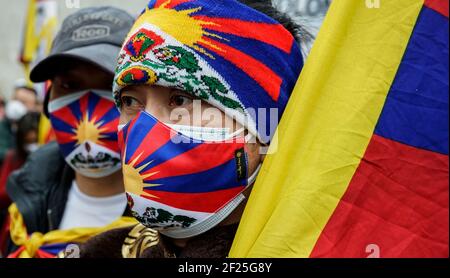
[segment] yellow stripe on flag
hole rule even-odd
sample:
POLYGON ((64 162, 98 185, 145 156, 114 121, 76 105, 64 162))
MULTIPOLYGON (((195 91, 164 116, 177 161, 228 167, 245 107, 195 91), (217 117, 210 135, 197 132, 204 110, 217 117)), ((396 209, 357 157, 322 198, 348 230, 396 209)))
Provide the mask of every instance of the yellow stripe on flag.
POLYGON ((51 231, 46 234, 35 232, 30 235, 29 236, 24 222, 23 217, 15 203, 13 203, 8 209, 11 220, 11 225, 10 229, 11 239, 15 245, 26 247, 18 256, 18 258, 33 258, 36 254, 37 250, 44 245, 60 244, 67 243, 83 243, 95 236, 102 233, 115 229, 129 227, 136 225, 138 223, 136 219, 132 217, 121 217, 108 225, 103 227, 87 228, 75 228, 67 230, 57 230, 51 231))
POLYGON ((364 154, 374 130, 422 6, 424 0, 395 0, 381 1, 380 8, 369 9, 364 0, 335 0, 332 4, 278 129, 278 152, 267 156, 246 208, 229 257, 309 257, 321 233, 346 190, 364 154))
POLYGON ((38 9, 36 0, 30 0, 27 15, 26 27, 22 58, 27 64, 35 60, 37 54, 36 52, 41 42, 44 41, 46 42, 45 47, 46 45, 45 53, 49 53, 51 49, 51 43, 53 39, 55 29, 57 25, 57 20, 54 16, 44 19, 46 20, 42 26, 40 30, 36 30, 37 18, 38 9))
POLYGON ((51 136, 52 129, 50 121, 45 115, 41 115, 39 125, 38 144, 40 145, 44 145, 50 142, 49 139, 52 139, 51 136))
POLYGON ((22 44, 21 60, 24 65, 25 75, 29 83, 30 66, 31 65, 39 60, 45 58, 39 56, 50 54, 52 43, 57 25, 57 20, 56 15, 52 15, 45 18, 40 18, 39 11, 40 8, 44 9, 44 7, 39 7, 39 1, 35 0, 29 0, 27 15, 25 26, 25 31, 22 44), (41 52, 39 52, 41 46, 46 48, 41 52), (41 25, 37 24, 42 21, 41 25))
POLYGON ((23 46, 22 60, 28 63, 34 59, 34 55, 36 50, 36 40, 35 33, 36 11, 36 0, 29 0, 26 23, 25 31, 25 35, 24 39, 23 46))

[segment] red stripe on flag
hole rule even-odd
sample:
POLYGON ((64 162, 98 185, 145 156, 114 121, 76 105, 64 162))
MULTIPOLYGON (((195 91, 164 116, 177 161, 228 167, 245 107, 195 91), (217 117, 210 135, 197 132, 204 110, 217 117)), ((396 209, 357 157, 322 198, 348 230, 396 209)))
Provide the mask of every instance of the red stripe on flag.
MULTIPOLYGON (((88 103, 89 98, 88 96, 90 95, 84 95, 79 101, 79 106, 81 113, 87 113, 88 103)), ((81 116, 83 117, 79 120, 84 120, 87 114, 81 116)))
MULTIPOLYGON (((235 148, 230 148, 228 144, 212 144, 204 143, 195 148, 161 164, 158 166, 149 170, 149 173, 155 172, 158 173, 154 175, 149 179, 155 180, 169 177, 187 175, 197 173, 201 168, 203 172, 224 164, 233 159, 235 155, 235 148), (202 157, 211 157, 216 156, 220 154, 219 159, 213 160, 199 159, 202 157), (183 165, 183 167, 179 167, 179 165, 183 165)), ((141 173, 144 175, 148 173, 141 173)))
POLYGON ((67 106, 64 107, 52 113, 52 116, 55 117, 68 125, 74 127, 75 129, 75 127, 80 121, 72 112, 72 110, 67 106))
POLYGON ((58 143, 62 145, 63 144, 73 143, 77 142, 76 135, 74 134, 61 131, 55 130, 54 132, 57 139, 58 143))
POLYGON ((119 146, 117 141, 113 140, 104 140, 100 141, 100 143, 103 147, 109 148, 108 149, 113 151, 116 152, 120 152, 119 146))
POLYGON ((218 207, 218 204, 224 204, 229 201, 236 196, 246 188, 242 186, 230 189, 217 191, 213 192, 203 193, 177 193, 161 191, 145 190, 145 192, 158 197, 156 198, 148 197, 144 197, 160 203, 180 209, 184 210, 208 213, 214 213, 222 207, 218 207))
MULTIPOLYGON (((131 132, 131 131, 133 128, 135 124, 140 116, 142 112, 141 112, 136 116, 135 116, 128 125, 128 133, 131 132)), ((130 137, 127 137, 127 141, 128 139, 130 137)), ((125 142, 123 143, 129 143, 127 142, 129 141, 125 142)))
POLYGON ((172 9, 181 4, 186 3, 191 1, 193 0, 171 0, 169 4, 165 8, 172 9))
MULTIPOLYGON (((34 258, 39 258, 43 259, 56 258, 56 257, 57 256, 52 254, 39 249, 38 249, 34 255, 34 258)), ((9 255, 8 254, 8 258, 20 258, 20 255, 26 250, 26 246, 22 246, 14 252, 9 255)))
POLYGON ((247 74, 257 82, 268 94, 274 101, 278 101, 280 93, 281 85, 283 81, 274 71, 264 64, 252 57, 234 48, 222 43, 210 39, 203 36, 203 40, 211 45, 200 42, 197 44, 218 54, 235 65, 247 74), (210 45, 217 46, 220 50, 214 48, 210 45))
POLYGON ((118 127, 120 122, 119 118, 117 118, 113 120, 105 123, 102 125, 100 125, 99 130, 101 130, 102 135, 106 133, 117 133, 118 131, 118 127))
POLYGON ((114 103, 102 97, 101 97, 94 110, 90 118, 93 119, 94 119, 95 117, 96 123, 102 119, 107 113, 111 111, 111 109, 116 109, 114 103))
POLYGON ((120 152, 121 156, 121 159, 123 163, 123 158, 125 154, 124 151, 124 137, 123 132, 119 132, 118 135, 118 148, 120 152))
POLYGON ((171 0, 156 0, 156 2, 154 6, 154 8, 157 8, 169 1, 171 0))
MULTIPOLYGON (((170 131, 167 127, 162 124, 156 124, 144 138, 139 146, 135 151, 133 155, 127 163, 130 163, 137 159, 137 160, 134 166, 138 165, 147 159, 151 155, 160 148, 171 140, 175 133, 170 131)), ((130 127, 129 132, 132 131, 130 127)))
POLYGON ((194 16, 195 19, 204 21, 207 23, 202 24, 203 28, 221 32, 231 34, 238 36, 257 40, 266 43, 284 51, 288 54, 290 54, 294 40, 293 36, 280 24, 273 24, 253 22, 249 22, 237 19, 221 18, 214 18, 203 16, 194 16))
POLYGON ((412 147, 374 135, 365 155, 348 188, 322 233, 310 257, 368 257, 370 248, 376 247, 380 257, 448 257, 449 253, 449 179, 449 163, 448 156, 412 147))
POLYGON ((56 140, 55 134, 53 129, 51 127, 46 131, 47 133, 44 138, 45 138, 44 140, 44 144, 50 143, 52 141, 56 140))
POLYGON ((13 253, 9 254, 7 258, 20 258, 18 257, 22 254, 21 253, 25 251, 25 246, 22 246, 20 247, 15 251, 13 253))
POLYGON ((434 10, 447 17, 448 19, 449 15, 449 0, 425 0, 425 1, 424 5, 429 8, 434 10))

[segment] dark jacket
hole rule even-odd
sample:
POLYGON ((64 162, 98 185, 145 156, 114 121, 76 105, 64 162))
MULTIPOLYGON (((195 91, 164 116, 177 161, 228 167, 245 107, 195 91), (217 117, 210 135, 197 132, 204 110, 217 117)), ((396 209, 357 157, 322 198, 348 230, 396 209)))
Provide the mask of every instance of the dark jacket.
MULTIPOLYGON (((134 249, 139 250, 136 258, 227 258, 232 245, 238 226, 238 224, 226 226, 218 226, 188 241, 187 246, 181 249, 173 245, 170 239, 159 234, 158 244, 146 248, 144 243, 154 241, 154 239, 150 239, 146 228, 137 233, 130 234, 136 226, 111 230, 93 237, 80 246, 80 258, 122 258, 122 247, 127 244, 132 244, 134 249)), ((145 227, 141 225, 138 226, 145 227)))
POLYGON ((4 119, 5 120, 0 120, 0 165, 1 165, 7 153, 10 149, 14 148, 14 138, 10 123, 8 121, 4 119))
MULTIPOLYGON (((58 228, 62 219, 69 192, 75 175, 74 171, 66 164, 64 159, 60 153, 59 146, 54 142, 44 146, 37 151, 30 155, 23 167, 12 174, 8 180, 7 187, 7 192, 11 199, 17 206, 23 217, 28 233, 40 232, 44 234, 58 228)), ((17 249, 10 241, 7 245, 7 253, 11 253, 17 249)))
POLYGON ((69 191, 75 176, 74 171, 66 164, 64 159, 60 153, 57 143, 53 142, 41 148, 37 151, 29 156, 24 166, 20 169, 12 174, 8 180, 7 187, 7 191, 12 201, 15 202, 24 219, 28 233, 40 232, 44 234, 57 228, 61 221, 67 200, 69 191))

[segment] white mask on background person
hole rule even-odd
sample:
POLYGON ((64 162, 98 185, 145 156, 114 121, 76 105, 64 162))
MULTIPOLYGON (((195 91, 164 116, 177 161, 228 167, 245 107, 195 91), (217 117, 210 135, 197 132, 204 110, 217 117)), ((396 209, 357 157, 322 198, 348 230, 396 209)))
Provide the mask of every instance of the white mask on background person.
POLYGON ((10 120, 11 121, 16 122, 28 113, 26 106, 21 102, 17 100, 12 100, 7 103, 7 104, 5 108, 5 112, 6 118, 10 120))
POLYGON ((30 154, 38 150, 39 148, 39 144, 35 143, 31 143, 33 144, 26 144, 24 148, 26 150, 28 154, 30 154))

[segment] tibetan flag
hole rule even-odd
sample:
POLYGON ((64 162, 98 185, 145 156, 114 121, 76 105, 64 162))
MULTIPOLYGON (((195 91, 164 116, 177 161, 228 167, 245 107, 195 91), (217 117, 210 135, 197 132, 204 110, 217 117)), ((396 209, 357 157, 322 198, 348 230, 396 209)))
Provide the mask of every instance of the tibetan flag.
POLYGON ((56 140, 55 134, 53 128, 52 130, 51 124, 49 119, 43 115, 42 115, 40 119, 39 125, 38 144, 40 145, 44 145, 51 142, 56 140))
POLYGON ((448 0, 407 0, 381 1, 380 6, 366 5, 367 1, 333 1, 278 130, 278 153, 267 156, 247 206, 229 257, 449 257, 449 124, 448 120, 449 78, 449 37, 448 0))
MULTIPOLYGON (((49 55, 56 31, 57 23, 57 1, 51 0, 29 0, 29 2, 21 48, 20 57, 20 61, 24 66, 26 79, 29 78, 30 69, 36 64, 49 55)), ((42 145, 54 140, 54 135, 49 121, 47 117, 42 116, 40 120, 39 129, 38 142, 42 145)), ((46 93, 48 92, 49 82, 32 84, 38 94, 39 99, 44 99, 46 93)))
POLYGON ((9 213, 10 223, 9 232, 13 243, 19 247, 16 251, 8 255, 8 258, 38 258, 42 259, 59 257, 65 255, 66 258, 75 258, 79 257, 79 245, 84 243, 91 238, 102 233, 115 229, 129 227, 136 225, 137 221, 134 217, 121 217, 108 225, 103 227, 85 228, 83 227, 66 230, 56 230, 43 234, 37 232, 28 234, 23 218, 14 202, 8 209, 9 213))
MULTIPOLYGON (((47 56, 50 52, 53 40, 56 32, 57 24, 57 17, 58 5, 56 0, 29 0, 29 2, 21 48, 20 55, 20 62, 24 65, 26 78, 29 78, 30 69, 36 64, 47 56)), ((45 83, 41 83, 39 84, 35 84, 34 86, 40 98, 43 100, 45 92, 45 83)))

